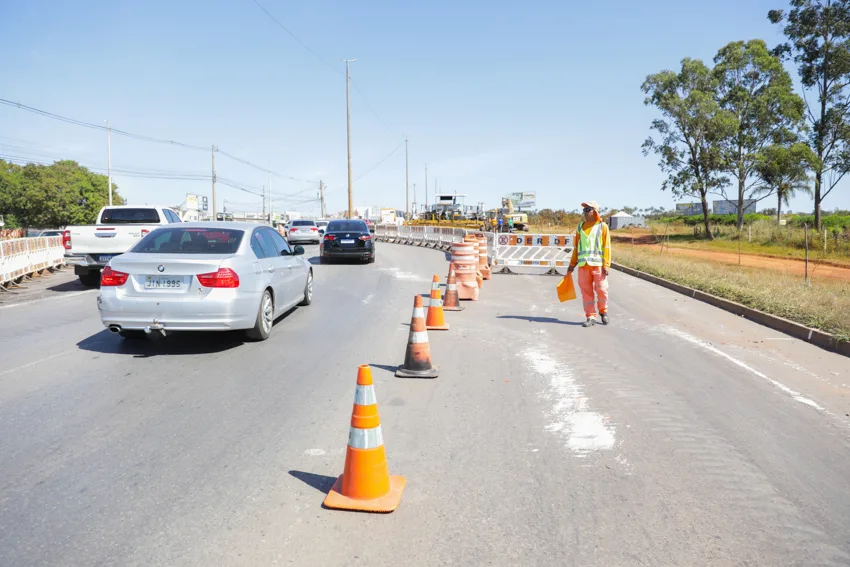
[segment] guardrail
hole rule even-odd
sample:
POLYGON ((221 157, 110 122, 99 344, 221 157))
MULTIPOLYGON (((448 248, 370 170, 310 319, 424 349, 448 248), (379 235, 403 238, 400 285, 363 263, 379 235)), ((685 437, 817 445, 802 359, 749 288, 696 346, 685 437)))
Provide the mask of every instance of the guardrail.
POLYGON ((375 236, 377 240, 386 242, 427 247, 449 251, 453 242, 461 242, 469 234, 485 234, 488 244, 488 261, 494 273, 507 272, 518 274, 539 275, 554 273, 565 275, 567 270, 574 245, 574 235, 522 234, 485 232, 465 229, 433 226, 401 226, 393 224, 376 224, 375 236))
POLYGON ((45 270, 64 265, 64 249, 61 236, 49 237, 22 238, 0 241, 0 289, 6 289, 21 281, 45 270))

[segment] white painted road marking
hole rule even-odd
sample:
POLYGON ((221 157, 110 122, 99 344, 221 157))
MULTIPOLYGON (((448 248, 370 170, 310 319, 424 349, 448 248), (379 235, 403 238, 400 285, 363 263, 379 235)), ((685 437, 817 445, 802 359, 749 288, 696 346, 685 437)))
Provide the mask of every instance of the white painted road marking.
POLYGON ((99 289, 91 289, 83 291, 49 297, 34 299, 8 305, 0 305, 0 309, 7 309, 24 306, 25 305, 30 305, 34 303, 45 303, 58 300, 65 300, 91 293, 99 292, 99 289))
POLYGON ((803 396, 798 392, 771 378, 741 361, 729 355, 710 344, 698 338, 666 325, 662 325, 661 330, 669 335, 682 339, 720 356, 726 359, 734 364, 767 381, 790 396, 796 401, 814 408, 822 412, 827 410, 812 400, 803 396))

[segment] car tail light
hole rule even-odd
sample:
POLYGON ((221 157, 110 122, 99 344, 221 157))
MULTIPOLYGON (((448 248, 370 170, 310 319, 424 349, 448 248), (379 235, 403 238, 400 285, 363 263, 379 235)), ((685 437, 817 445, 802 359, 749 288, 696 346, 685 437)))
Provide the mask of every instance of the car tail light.
POLYGON ((316 227, 311 227, 311 229, 309 230, 314 231, 318 231, 318 228, 316 227))
POLYGON ((141 237, 143 237, 149 234, 150 230, 146 229, 142 229, 141 232, 141 237))
POLYGON ((325 234, 324 239, 326 241, 333 241, 335 240, 335 236, 332 234, 325 234))
POLYGON ((205 287, 216 288, 238 288, 240 282, 237 274, 231 268, 221 268, 216 272, 206 273, 197 275, 197 278, 200 284, 205 287))
POLYGON ((370 235, 363 235, 359 237, 359 240, 364 241, 372 240, 370 235))
POLYGON ((71 234, 69 230, 65 230, 62 234, 62 243, 63 247, 67 250, 70 250, 72 246, 71 243, 71 234))
POLYGON ((107 266, 101 271, 101 287, 120 286, 125 284, 129 276, 129 274, 114 270, 111 267, 107 266))
POLYGON ((298 229, 293 227, 293 228, 288 229, 291 231, 289 232, 297 232, 298 229))

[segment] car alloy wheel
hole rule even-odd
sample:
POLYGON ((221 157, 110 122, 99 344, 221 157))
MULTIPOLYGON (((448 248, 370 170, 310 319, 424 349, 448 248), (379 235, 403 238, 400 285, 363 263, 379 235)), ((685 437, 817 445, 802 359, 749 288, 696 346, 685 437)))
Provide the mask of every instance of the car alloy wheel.
POLYGON ((269 294, 265 294, 263 297, 262 310, 262 322, 263 329, 266 334, 270 333, 273 325, 273 302, 269 294))

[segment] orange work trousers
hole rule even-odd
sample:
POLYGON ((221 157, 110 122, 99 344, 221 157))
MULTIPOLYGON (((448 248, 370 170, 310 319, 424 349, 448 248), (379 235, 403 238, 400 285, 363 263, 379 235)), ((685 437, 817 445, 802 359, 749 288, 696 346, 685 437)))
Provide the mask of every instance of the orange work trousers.
POLYGON ((585 265, 578 269, 578 281, 581 291, 585 313, 588 318, 597 316, 596 307, 598 302, 598 310, 601 315, 607 313, 608 293, 608 282, 607 277, 603 274, 601 266, 591 266, 585 265))

